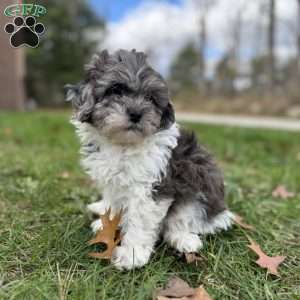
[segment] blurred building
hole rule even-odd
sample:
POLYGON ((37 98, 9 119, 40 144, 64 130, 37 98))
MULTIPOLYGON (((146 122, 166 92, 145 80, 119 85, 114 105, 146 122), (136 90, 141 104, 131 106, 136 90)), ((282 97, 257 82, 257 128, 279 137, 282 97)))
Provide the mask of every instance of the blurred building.
POLYGON ((0 3, 0 109, 19 110, 24 109, 25 105, 25 89, 24 85, 25 69, 25 57, 24 48, 15 49, 11 47, 9 39, 11 37, 4 31, 4 27, 6 23, 12 21, 12 18, 6 17, 3 13, 5 8, 9 5, 17 3, 19 1, 5 0, 1 0, 0 3))

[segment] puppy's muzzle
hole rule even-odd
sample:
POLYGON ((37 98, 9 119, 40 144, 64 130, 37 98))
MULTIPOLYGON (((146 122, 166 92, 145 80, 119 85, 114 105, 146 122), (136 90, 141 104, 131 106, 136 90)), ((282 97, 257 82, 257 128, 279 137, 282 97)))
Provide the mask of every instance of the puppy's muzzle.
POLYGON ((141 120, 142 116, 142 113, 137 111, 129 110, 128 109, 128 113, 127 111, 129 118, 129 119, 131 122, 136 124, 137 123, 141 120))

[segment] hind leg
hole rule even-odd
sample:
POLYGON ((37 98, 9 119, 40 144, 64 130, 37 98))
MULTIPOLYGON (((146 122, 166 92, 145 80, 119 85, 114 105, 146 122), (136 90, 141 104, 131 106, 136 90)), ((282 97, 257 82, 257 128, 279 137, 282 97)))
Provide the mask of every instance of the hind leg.
POLYGON ((198 234, 212 234, 223 229, 225 230, 229 228, 232 223, 233 215, 227 209, 215 216, 208 219, 205 208, 201 204, 199 201, 195 200, 191 201, 177 203, 171 208, 165 221, 163 235, 165 241, 180 252, 196 252, 202 248, 203 244, 198 234))

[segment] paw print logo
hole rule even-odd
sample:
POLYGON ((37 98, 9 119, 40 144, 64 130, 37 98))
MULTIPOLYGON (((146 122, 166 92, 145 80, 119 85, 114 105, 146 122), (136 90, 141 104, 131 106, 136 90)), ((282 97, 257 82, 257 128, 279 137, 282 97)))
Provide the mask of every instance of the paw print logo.
POLYGON ((45 29, 44 25, 41 23, 36 23, 36 19, 32 16, 28 16, 24 21, 24 18, 20 16, 16 16, 13 23, 7 23, 4 28, 6 33, 11 34, 10 40, 11 46, 16 48, 25 45, 34 48, 38 46, 39 42, 39 37, 44 33, 45 29))

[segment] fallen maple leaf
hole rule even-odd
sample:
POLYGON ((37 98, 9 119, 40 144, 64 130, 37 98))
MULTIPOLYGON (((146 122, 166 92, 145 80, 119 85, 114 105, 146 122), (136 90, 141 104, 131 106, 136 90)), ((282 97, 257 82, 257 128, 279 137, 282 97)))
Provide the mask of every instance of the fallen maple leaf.
POLYGON ((279 185, 273 190, 272 195, 274 198, 278 198, 287 199, 295 196, 296 195, 292 192, 289 192, 284 185, 279 185))
POLYGON ((251 244, 247 246, 254 251, 259 257, 259 258, 256 262, 257 264, 263 268, 267 268, 268 273, 279 276, 278 270, 277 269, 282 262, 283 262, 286 257, 284 256, 279 256, 271 257, 267 255, 262 251, 260 246, 250 238, 248 237, 250 243, 251 244))
POLYGON ((199 256, 195 253, 189 253, 185 252, 184 255, 186 262, 189 264, 195 263, 197 265, 199 261, 202 261, 203 259, 203 258, 199 256))
POLYGON ((118 230, 118 226, 120 222, 122 214, 122 210, 111 219, 110 220, 111 209, 109 208, 104 215, 99 215, 102 223, 102 229, 97 232, 96 237, 88 242, 89 245, 100 244, 105 244, 107 248, 102 252, 97 252, 89 253, 89 256, 92 257, 102 259, 106 259, 110 260, 112 256, 112 253, 114 249, 118 244, 121 240, 120 230, 118 230))
POLYGON ((212 300, 208 294, 205 290, 203 286, 197 287, 199 288, 192 288, 183 280, 177 277, 172 277, 168 282, 165 289, 161 289, 154 292, 153 300, 212 300))
POLYGON ((242 217, 239 215, 235 214, 234 218, 234 222, 243 228, 251 230, 255 230, 255 227, 246 223, 243 221, 243 217, 242 217))

